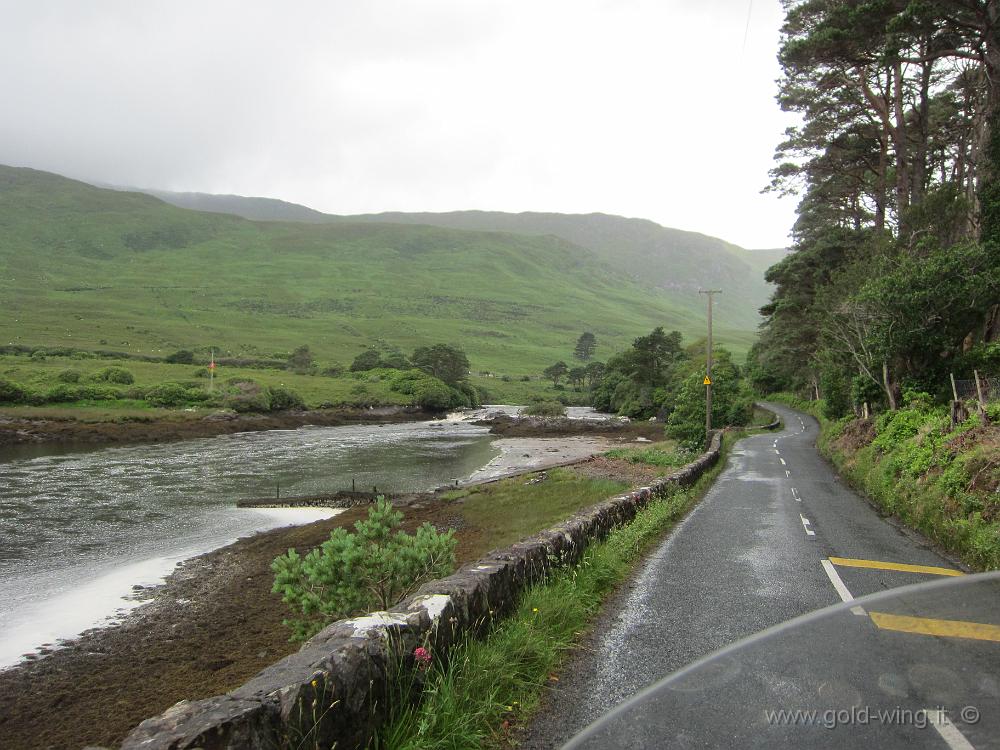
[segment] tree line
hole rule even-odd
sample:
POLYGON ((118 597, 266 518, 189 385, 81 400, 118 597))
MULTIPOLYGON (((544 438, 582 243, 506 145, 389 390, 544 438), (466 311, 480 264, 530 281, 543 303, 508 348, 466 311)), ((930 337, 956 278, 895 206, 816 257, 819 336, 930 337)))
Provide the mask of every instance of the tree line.
POLYGON ((749 376, 760 391, 795 390, 826 399, 834 417, 864 403, 896 410, 906 389, 945 396, 949 372, 1000 371, 1000 60, 1000 0, 782 0, 786 14, 779 57, 783 72, 778 99, 783 109, 802 115, 801 124, 788 129, 778 150, 769 190, 800 195, 791 253, 766 273, 777 289, 764 309, 761 335, 748 360, 749 376))

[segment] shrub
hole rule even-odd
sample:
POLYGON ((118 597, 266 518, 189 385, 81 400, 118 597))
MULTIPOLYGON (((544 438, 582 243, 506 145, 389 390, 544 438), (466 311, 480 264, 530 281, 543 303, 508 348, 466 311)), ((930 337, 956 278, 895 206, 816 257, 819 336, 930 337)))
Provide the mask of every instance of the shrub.
POLYGON ((179 350, 165 357, 165 361, 168 363, 183 364, 194 364, 194 353, 189 350, 179 350))
POLYGON ((408 395, 415 395, 421 386, 429 382, 434 382, 431 377, 418 370, 410 370, 397 376, 390 385, 390 390, 408 395))
POLYGON ((303 345, 296 348, 288 358, 288 365, 291 370, 300 374, 306 374, 312 372, 314 364, 314 359, 312 354, 308 345, 303 345))
POLYGON ((46 352, 42 350, 36 350, 31 353, 30 358, 35 361, 46 361, 46 352))
POLYGON ((883 412, 876 420, 876 437, 873 443, 878 449, 884 452, 889 452, 917 434, 927 418, 926 412, 916 409, 900 409, 902 410, 883 412))
POLYGON ((1000 401, 995 401, 987 404, 986 409, 987 418, 993 423, 1000 422, 1000 401))
POLYGON ((301 613, 303 618, 285 621, 293 630, 292 639, 304 640, 318 631, 327 623, 355 612, 373 609, 388 609, 426 580, 447 575, 454 569, 456 541, 452 531, 441 533, 428 523, 423 524, 413 536, 399 529, 404 516, 381 496, 369 510, 367 519, 356 523, 354 534, 342 527, 334 530, 327 541, 304 556, 291 549, 271 563, 275 578, 272 591, 281 594, 284 602, 301 613))
POLYGON ((6 379, 0 378, 0 403, 15 404, 21 404, 28 403, 31 399, 31 394, 29 390, 19 384, 6 379))
POLYGON ((461 397, 456 391, 440 381, 435 379, 422 382, 414 394, 416 403, 422 408, 435 411, 439 411, 461 406, 461 397))
POLYGON ((556 401, 539 401, 531 403, 525 408, 523 413, 534 416, 553 417, 564 416, 566 412, 564 405, 556 401))
POLYGON ((176 407, 189 403, 192 399, 192 395, 185 387, 178 383, 172 382, 166 382, 155 386, 146 392, 145 398, 150 404, 160 407, 176 407))
POLYGON ((361 372, 371 370, 379 367, 381 358, 379 352, 373 349, 368 349, 357 356, 353 361, 349 369, 354 372, 361 372))
POLYGON ((62 383, 74 384, 79 382, 81 378, 81 374, 78 370, 70 369, 65 369, 58 373, 57 380, 62 383))
POLYGON ((340 377, 344 372, 344 367, 338 364, 334 364, 325 368, 321 371, 321 375, 328 377, 335 378, 340 377))
POLYGON ((268 412, 270 405, 265 390, 255 381, 245 378, 231 378, 225 382, 225 389, 222 399, 222 405, 226 408, 232 409, 238 412, 268 412))
POLYGON ((476 387, 467 382, 461 381, 456 387, 459 392, 465 397, 465 406, 473 407, 473 408, 481 406, 480 395, 476 387))
POLYGON ((294 409, 301 409, 305 407, 305 402, 297 393, 290 389, 279 386, 269 386, 266 391, 270 411, 284 411, 294 409))
POLYGON ((95 372, 92 378, 93 380, 103 382, 127 385, 134 383, 134 375, 128 370, 124 368, 115 366, 111 366, 95 372))
POLYGON ((66 403, 84 400, 103 401, 116 400, 122 397, 122 393, 118 390, 111 387, 92 384, 81 385, 71 384, 60 384, 49 390, 44 396, 43 402, 56 403, 66 403))

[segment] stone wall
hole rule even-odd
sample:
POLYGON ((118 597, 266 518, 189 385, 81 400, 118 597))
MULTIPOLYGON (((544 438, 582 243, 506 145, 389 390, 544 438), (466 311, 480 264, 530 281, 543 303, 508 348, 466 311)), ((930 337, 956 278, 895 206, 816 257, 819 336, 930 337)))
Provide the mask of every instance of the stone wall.
POLYGON ((673 487, 687 487, 719 460, 722 432, 714 432, 709 449, 695 461, 650 485, 585 508, 559 524, 505 549, 493 552, 446 578, 426 583, 415 595, 386 612, 377 612, 332 624, 304 644, 300 651, 269 667, 229 694, 177 704, 158 716, 145 720, 125 739, 122 750, 238 750, 272 750, 285 747, 336 747, 340 750, 365 746, 387 715, 391 702, 408 699, 402 686, 420 679, 412 665, 412 651, 428 644, 437 659, 445 656, 449 647, 468 634, 482 631, 492 619, 507 615, 526 588, 542 579, 550 567, 577 562, 590 542, 604 538, 614 528, 632 519, 652 498, 668 493, 673 487))

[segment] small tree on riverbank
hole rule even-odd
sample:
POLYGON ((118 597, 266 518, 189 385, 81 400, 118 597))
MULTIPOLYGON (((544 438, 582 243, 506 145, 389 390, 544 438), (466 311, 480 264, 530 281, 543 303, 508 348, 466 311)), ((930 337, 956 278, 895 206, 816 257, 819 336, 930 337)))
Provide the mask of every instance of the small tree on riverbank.
POLYGON ((426 522, 412 535, 399 529, 404 516, 381 496, 370 509, 367 519, 356 523, 354 534, 342 527, 334 530, 327 541, 302 557, 293 548, 272 562, 275 581, 271 591, 281 594, 284 602, 302 613, 303 618, 284 620, 293 630, 292 640, 304 640, 317 632, 330 622, 360 611, 390 608, 427 580, 448 575, 455 568, 455 550, 457 542, 452 531, 441 533, 426 522))

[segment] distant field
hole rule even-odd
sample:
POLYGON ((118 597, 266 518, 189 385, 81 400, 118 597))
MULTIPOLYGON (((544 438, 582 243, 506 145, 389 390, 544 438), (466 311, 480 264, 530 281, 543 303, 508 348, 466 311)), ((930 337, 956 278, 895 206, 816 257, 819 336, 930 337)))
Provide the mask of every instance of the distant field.
MULTIPOLYGON (((411 396, 390 390, 387 381, 376 373, 348 373, 340 377, 297 374, 286 370, 219 367, 216 372, 216 383, 232 378, 252 379, 264 386, 281 386, 289 388, 302 396, 308 407, 359 405, 410 405, 413 400, 411 396)), ((194 365, 154 363, 131 360, 83 359, 72 357, 47 357, 41 360, 27 356, 0 355, 0 379, 8 379, 37 391, 45 391, 60 384, 59 375, 68 370, 78 371, 84 383, 98 371, 112 365, 125 368, 135 375, 135 386, 152 386, 165 382, 188 382, 207 389, 210 381, 204 376, 205 368, 194 365)), ((122 399, 117 401, 81 402, 64 405, 48 405, 37 407, 4 407, 3 412, 10 415, 50 418, 63 416, 69 408, 76 419, 99 421, 128 417, 166 418, 171 410, 150 408, 145 402, 122 399)), ((491 403, 526 403, 533 400, 552 400, 562 395, 579 400, 580 395, 568 389, 558 392, 550 381, 534 378, 529 382, 514 381, 504 382, 501 378, 473 375, 469 381, 487 392, 491 403)), ((193 415, 208 413, 214 409, 194 409, 193 415)))

